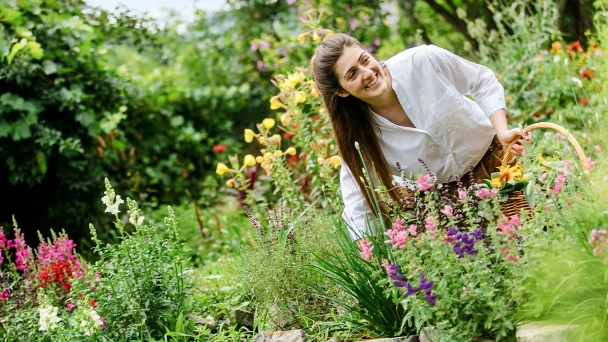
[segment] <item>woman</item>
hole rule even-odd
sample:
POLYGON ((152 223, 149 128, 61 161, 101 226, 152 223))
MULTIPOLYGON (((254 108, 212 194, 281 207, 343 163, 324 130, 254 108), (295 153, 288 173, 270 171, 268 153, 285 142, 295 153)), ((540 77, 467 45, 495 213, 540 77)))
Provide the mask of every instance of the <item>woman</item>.
POLYGON ((504 90, 491 70, 486 67, 470 62, 436 46, 426 45, 408 49, 381 63, 374 59, 356 39, 344 34, 333 34, 326 37, 316 51, 311 61, 314 77, 328 111, 333 131, 343 162, 340 178, 341 190, 345 206, 343 216, 348 223, 353 239, 361 237, 365 229, 371 201, 361 181, 363 164, 355 145, 357 143, 368 167, 373 164, 378 177, 376 181, 390 189, 388 193, 394 201, 399 201, 400 193, 392 184, 393 177, 398 174, 397 161, 406 172, 419 170, 422 166, 418 159, 422 159, 431 171, 437 174, 438 182, 447 182, 449 177, 460 177, 467 173, 470 165, 476 165, 474 178, 487 179, 496 166, 495 161, 502 156, 502 148, 517 139, 512 151, 519 156, 523 151, 523 142, 531 140, 529 134, 517 128, 509 129, 506 120, 504 90), (463 96, 472 94, 476 103, 463 96))

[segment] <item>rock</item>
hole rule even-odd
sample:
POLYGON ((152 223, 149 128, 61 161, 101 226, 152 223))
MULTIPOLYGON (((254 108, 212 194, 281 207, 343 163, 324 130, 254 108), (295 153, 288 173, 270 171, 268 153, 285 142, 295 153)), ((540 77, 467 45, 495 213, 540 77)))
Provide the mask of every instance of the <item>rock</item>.
POLYGON ((281 331, 275 332, 271 332, 259 333, 253 338, 252 342, 305 342, 306 338, 303 330, 299 329, 300 330, 281 331))
POLYGON ((343 341, 335 337, 333 337, 326 342, 343 342, 343 341))
MULTIPOLYGON (((429 327, 431 328, 424 328, 420 331, 420 335, 418 337, 418 341, 421 342, 436 342, 440 340, 441 340, 441 336, 437 336, 435 331, 434 333, 434 327, 429 327), (426 335, 427 334, 429 335, 428 339, 426 335)), ((473 342, 494 342, 496 341, 490 339, 484 338, 475 338, 474 337, 473 342)))
POLYGON ((568 335, 577 327, 574 325, 561 324, 553 322, 530 322, 517 328, 516 332, 517 342, 565 342, 569 340, 568 335))
POLYGON ((255 313, 244 310, 238 309, 234 312, 235 319, 238 326, 245 327, 249 329, 249 330, 253 330, 254 322, 254 314, 255 313))
MULTIPOLYGON (((403 337, 394 337, 392 338, 385 338, 369 340, 362 340, 358 342, 405 342, 407 338, 403 337)), ((409 337, 408 340, 406 341, 409 341, 409 337)), ((417 341, 418 340, 414 341, 417 342, 417 341)))

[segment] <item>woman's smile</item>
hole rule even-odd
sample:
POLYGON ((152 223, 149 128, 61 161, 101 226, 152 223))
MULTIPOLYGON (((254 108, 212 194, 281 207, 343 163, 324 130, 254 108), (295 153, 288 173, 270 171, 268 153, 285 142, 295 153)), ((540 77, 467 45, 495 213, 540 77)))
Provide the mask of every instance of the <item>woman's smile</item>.
POLYGON ((368 90, 374 88, 378 85, 378 75, 376 72, 375 76, 374 80, 373 80, 364 87, 368 90))

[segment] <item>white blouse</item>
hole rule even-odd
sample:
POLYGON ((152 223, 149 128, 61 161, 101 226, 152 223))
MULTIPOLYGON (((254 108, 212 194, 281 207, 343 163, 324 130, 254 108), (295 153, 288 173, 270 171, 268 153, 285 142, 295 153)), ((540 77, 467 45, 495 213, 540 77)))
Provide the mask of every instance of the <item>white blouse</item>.
MULTIPOLYGON (((411 170, 426 172, 418 159, 423 159, 432 172, 436 173, 439 182, 446 182, 449 176, 461 176, 467 172, 470 165, 476 165, 490 146, 495 133, 489 118, 491 114, 500 109, 506 109, 503 87, 489 68, 466 60, 444 49, 431 45, 424 45, 408 49, 396 55, 385 62, 392 78, 392 88, 396 93, 400 103, 415 127, 413 128, 396 125, 380 115, 373 113, 380 130, 380 144, 395 180, 401 180, 395 162, 399 162, 407 176, 411 170), (470 100, 463 95, 472 95, 476 102, 470 100)), ((371 216, 371 212, 367 207, 363 196, 348 167, 343 163, 340 175, 340 184, 344 205, 343 216, 349 226, 351 237, 356 239, 362 236, 366 228, 366 216, 371 216)))

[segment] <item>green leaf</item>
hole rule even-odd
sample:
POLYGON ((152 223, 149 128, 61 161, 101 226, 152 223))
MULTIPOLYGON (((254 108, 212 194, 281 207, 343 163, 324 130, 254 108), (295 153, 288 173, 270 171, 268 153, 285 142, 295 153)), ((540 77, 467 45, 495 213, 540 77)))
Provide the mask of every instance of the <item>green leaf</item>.
POLYGON ((31 136, 31 132, 29 127, 25 122, 20 120, 15 123, 15 129, 13 133, 13 141, 17 141, 28 138, 31 136))
POLYGON ((56 64, 50 60, 46 59, 48 60, 44 60, 42 64, 43 66, 43 70, 46 76, 57 72, 58 69, 56 64))
POLYGON ((17 55, 17 53, 25 47, 26 43, 21 43, 25 41, 25 39, 20 40, 22 41, 17 42, 12 46, 11 51, 7 58, 8 63, 10 64, 15 56, 17 55))
POLYGON ((184 117, 180 115, 176 115, 178 116, 173 117, 170 122, 171 126, 176 127, 181 126, 184 122, 184 117))

